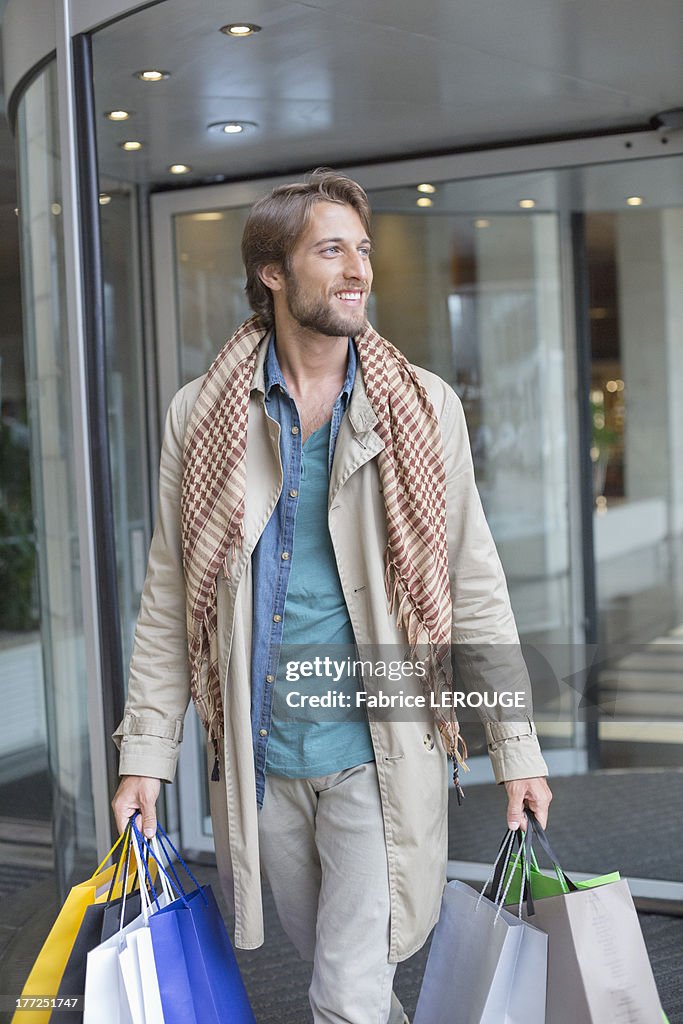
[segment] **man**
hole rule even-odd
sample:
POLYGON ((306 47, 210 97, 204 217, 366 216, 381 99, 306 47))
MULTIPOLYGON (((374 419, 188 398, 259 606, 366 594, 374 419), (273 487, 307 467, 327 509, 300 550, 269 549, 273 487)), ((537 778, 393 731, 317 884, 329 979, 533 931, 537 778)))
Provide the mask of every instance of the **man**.
MULTIPOLYGON (((145 833, 153 834, 160 780, 172 780, 190 691, 207 732, 211 806, 219 874, 235 914, 235 945, 251 949, 263 943, 260 872, 271 885, 282 924, 302 956, 314 962, 309 996, 315 1024, 399 1024, 407 1019, 391 988, 396 964, 421 948, 438 915, 447 855, 447 755, 462 764, 457 722, 440 698, 451 688, 450 643, 461 682, 530 693, 504 577, 478 498, 462 408, 453 391, 435 375, 412 366, 367 324, 366 308, 372 282, 369 206, 360 185, 329 170, 318 170, 308 182, 277 188, 252 208, 241 247, 254 316, 225 345, 206 376, 179 391, 168 413, 161 460, 159 509, 136 635, 125 716, 117 732, 123 779, 112 804, 119 828, 139 809, 145 833), (324 655, 329 644, 423 656, 424 681, 406 671, 399 685, 404 693, 436 698, 407 715, 296 717, 288 713, 281 654, 302 643, 324 655), (500 663, 487 678, 479 654, 487 648, 500 663)), ((524 802, 545 822, 551 796, 528 706, 512 723, 490 709, 484 723, 497 781, 506 783, 509 827, 524 827, 524 802)), ((377 682, 348 670, 335 687, 349 702, 358 691, 377 692, 377 682)))

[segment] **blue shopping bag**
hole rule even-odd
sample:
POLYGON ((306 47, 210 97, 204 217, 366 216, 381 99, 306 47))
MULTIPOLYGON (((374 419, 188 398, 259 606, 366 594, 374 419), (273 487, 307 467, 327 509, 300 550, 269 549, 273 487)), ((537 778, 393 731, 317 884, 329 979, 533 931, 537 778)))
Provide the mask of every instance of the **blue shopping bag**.
MULTIPOLYGON (((180 857, 163 830, 159 827, 158 838, 168 860, 165 865, 158 864, 178 894, 177 899, 149 917, 149 926, 165 1024, 256 1024, 232 945, 210 886, 200 886, 180 857), (188 893, 183 890, 170 858, 167 846, 174 852, 196 887, 188 893)), ((146 845, 146 840, 137 832, 138 841, 146 845)), ((150 855, 155 856, 147 844, 150 855)))

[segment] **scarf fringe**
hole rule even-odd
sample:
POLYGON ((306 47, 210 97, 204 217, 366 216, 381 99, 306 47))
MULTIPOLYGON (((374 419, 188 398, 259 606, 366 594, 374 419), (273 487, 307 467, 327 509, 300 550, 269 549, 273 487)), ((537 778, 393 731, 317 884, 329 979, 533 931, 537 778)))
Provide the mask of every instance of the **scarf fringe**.
MULTIPOLYGON (((387 562, 385 570, 385 589, 389 597, 389 608, 391 615, 396 611, 397 626, 406 630, 412 659, 424 660, 423 646, 428 646, 428 670, 424 685, 426 690, 435 694, 439 703, 443 693, 451 687, 450 644, 435 644, 425 640, 426 630, 412 596, 401 578, 399 570, 395 563, 389 559, 387 550, 387 562)), ((433 714, 447 756, 454 761, 454 780, 460 804, 464 796, 458 780, 458 767, 467 772, 471 771, 467 764, 468 752, 454 709, 449 707, 447 716, 437 708, 433 714)))

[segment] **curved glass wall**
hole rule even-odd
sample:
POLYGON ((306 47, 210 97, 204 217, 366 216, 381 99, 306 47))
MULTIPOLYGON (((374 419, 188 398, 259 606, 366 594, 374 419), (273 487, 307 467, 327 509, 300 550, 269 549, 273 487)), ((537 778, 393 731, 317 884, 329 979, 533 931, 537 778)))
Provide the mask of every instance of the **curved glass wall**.
POLYGON ((107 371, 107 390, 110 462, 112 477, 114 526, 116 534, 116 554, 123 657, 123 664, 127 666, 131 656, 134 630, 146 571, 146 555, 151 537, 148 521, 149 491, 147 484, 148 462, 148 441, 146 429, 146 396, 144 390, 144 351, 141 320, 140 260, 137 223, 138 214, 136 190, 118 183, 100 194, 100 220, 107 371))
POLYGON ((65 305, 65 262, 60 177, 60 153, 56 65, 47 66, 25 91, 19 105, 17 127, 20 183, 20 209, 27 388, 31 436, 32 480, 36 513, 43 653, 50 762, 53 789, 55 842, 59 883, 63 889, 93 864, 96 844, 91 782, 80 570, 80 549, 77 520, 72 413, 70 401, 70 367, 65 305))

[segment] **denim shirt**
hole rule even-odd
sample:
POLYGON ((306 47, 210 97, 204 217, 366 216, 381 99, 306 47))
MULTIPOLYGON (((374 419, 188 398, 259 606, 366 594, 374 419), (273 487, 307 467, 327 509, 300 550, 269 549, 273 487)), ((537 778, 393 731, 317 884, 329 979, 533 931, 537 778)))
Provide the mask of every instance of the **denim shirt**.
MULTIPOLYGON (((251 675, 251 724, 256 776, 257 806, 262 807, 265 791, 266 751, 271 722, 273 693, 282 641, 284 611, 291 563, 301 470, 302 450, 301 422, 295 402, 290 395, 276 355, 274 339, 271 335, 264 365, 265 403, 267 415, 280 424, 280 453, 283 475, 282 488, 278 502, 254 550, 252 557, 253 583, 253 605, 251 675)), ((338 432, 351 395, 355 379, 357 359, 354 343, 349 338, 347 374, 341 391, 334 404, 331 421, 328 464, 331 471, 338 432)))

